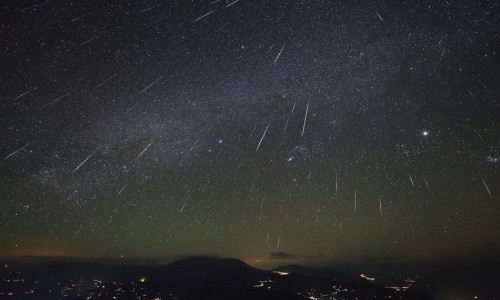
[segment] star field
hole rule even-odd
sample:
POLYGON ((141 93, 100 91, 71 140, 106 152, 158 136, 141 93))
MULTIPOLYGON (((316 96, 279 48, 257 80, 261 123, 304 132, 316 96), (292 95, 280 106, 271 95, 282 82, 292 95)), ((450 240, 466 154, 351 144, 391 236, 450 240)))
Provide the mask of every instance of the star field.
POLYGON ((266 1, 262 0, 212 1, 76 1, 49 0, 3 3, 0 12, 1 59, 0 194, 0 256, 15 257, 24 255, 164 259, 186 255, 216 255, 239 258, 259 266, 287 259, 321 262, 455 260, 498 259, 500 195, 500 121, 499 85, 500 13, 497 1, 375 1, 355 3, 348 1, 266 1))

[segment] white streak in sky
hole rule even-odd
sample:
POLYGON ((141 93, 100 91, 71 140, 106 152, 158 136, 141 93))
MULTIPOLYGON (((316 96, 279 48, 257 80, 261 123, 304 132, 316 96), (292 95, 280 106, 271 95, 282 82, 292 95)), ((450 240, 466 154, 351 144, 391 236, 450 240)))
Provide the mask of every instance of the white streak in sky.
POLYGON ((415 186, 414 183, 413 178, 412 180, 411 174, 408 173, 409 178, 413 187, 415 186))
POLYGON ((146 87, 138 93, 140 94, 144 93, 146 91, 152 86, 163 78, 163 75, 161 76, 146 87))
POLYGON ((260 140, 256 149, 257 152, 265 136, 270 125, 270 124, 269 122, 260 140))
POLYGON ((30 90, 19 95, 10 101, 14 101, 25 96, 26 95, 32 92, 33 91, 37 90, 39 87, 40 86, 36 86, 36 87, 30 90))
POLYGON ((72 171, 74 173, 81 167, 94 155, 97 150, 94 151, 82 162, 72 171))
POLYGON ((69 95, 69 93, 67 93, 63 95, 48 103, 41 107, 41 109, 42 109, 49 106, 54 104, 65 97, 69 95))
POLYGON ((253 134, 255 130, 257 127, 258 126, 254 126, 254 127, 251 132, 247 139, 247 140, 250 139, 250 138, 253 134))
POLYGON ((335 176, 335 195, 339 194, 338 193, 338 173, 336 173, 335 176))
POLYGON ((287 127, 290 119, 294 111, 296 104, 297 103, 294 103, 291 111, 287 119, 284 129, 284 133, 286 133, 287 127))
POLYGON ((475 131, 482 143, 483 142, 484 143, 485 142, 483 138, 479 132, 477 131, 475 131))
POLYGON ((301 136, 303 136, 305 131, 306 124, 308 112, 309 107, 309 103, 308 101, 306 108, 304 119, 302 131, 301 136))
POLYGON ((69 23, 74 22, 83 18, 91 14, 96 13, 94 12, 90 12, 85 14, 84 14, 69 21, 69 23))
POLYGON ((31 141, 27 143, 23 146, 19 148, 5 157, 4 156, 4 160, 8 159, 24 149, 30 145, 33 141, 31 141))
POLYGON ((127 184, 125 184, 120 190, 117 195, 119 195, 124 191, 127 186, 127 184))
POLYGON ((147 11, 151 10, 160 6, 161 5, 155 5, 157 6, 152 6, 143 10, 140 11, 136 14, 140 14, 147 11))
POLYGON ((240 0, 236 0, 232 2, 225 6, 228 7, 229 7, 238 2, 240 0))
POLYGON ((382 217, 383 212, 382 214, 382 203, 379 195, 379 208, 380 214, 382 217))
POLYGON ((482 182, 490 197, 491 199, 492 195, 491 192, 484 179, 481 177, 482 182))
POLYGON ((354 210, 356 213, 357 209, 357 192, 355 192, 354 195, 354 210))
POLYGON ((180 211, 182 213, 187 203, 187 201, 185 202, 184 203, 180 211))
POLYGON ((199 140, 199 137, 189 150, 186 155, 186 157, 189 156, 189 155, 193 149, 194 149, 197 144, 199 140))
POLYGON ((148 149, 152 144, 153 142, 153 137, 150 141, 150 142, 143 150, 135 159, 136 160, 138 160, 148 149))
POLYGON ((106 83, 112 79, 118 74, 116 73, 114 74, 100 83, 100 84, 97 85, 93 88, 94 90, 98 88, 106 83))
POLYGON ((426 176, 423 176, 424 182, 426 186, 430 193, 431 192, 432 194, 432 192, 428 183, 425 177, 426 176))
POLYGON ((83 227, 81 225, 80 228, 76 231, 72 237, 72 239, 75 239, 77 236, 81 231, 83 227))
POLYGON ((80 44, 79 46, 82 46, 95 40, 101 36, 99 35, 100 36, 96 36, 85 41, 80 44))
POLYGON ((276 63, 280 56, 286 44, 284 44, 276 57, 274 61, 274 63, 276 63))
POLYGON ((214 12, 216 10, 213 10, 199 17, 192 22, 194 23, 206 17, 214 12))

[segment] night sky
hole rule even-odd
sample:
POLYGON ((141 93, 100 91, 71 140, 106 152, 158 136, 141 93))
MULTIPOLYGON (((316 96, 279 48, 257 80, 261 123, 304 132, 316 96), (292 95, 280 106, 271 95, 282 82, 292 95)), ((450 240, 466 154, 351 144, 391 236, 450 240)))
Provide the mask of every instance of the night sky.
POLYGON ((452 260, 498 260, 500 256, 500 7, 498 1, 393 1, 261 0, 81 1, 51 0, 43 1, 2 1, 0 12, 0 198, 0 257, 39 256, 67 256, 80 258, 147 259, 164 260, 187 255, 214 255, 238 258, 257 266, 288 263, 366 262, 452 260))

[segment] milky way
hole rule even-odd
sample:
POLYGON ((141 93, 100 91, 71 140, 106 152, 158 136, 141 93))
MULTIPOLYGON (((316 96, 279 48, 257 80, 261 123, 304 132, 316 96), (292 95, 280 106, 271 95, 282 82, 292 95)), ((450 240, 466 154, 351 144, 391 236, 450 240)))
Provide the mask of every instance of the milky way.
POLYGON ((135 1, 49 1, 5 3, 0 11, 1 58, 0 199, 0 256, 25 255, 165 259, 186 255, 218 255, 243 259, 258 265, 289 259, 324 262, 489 259, 498 257, 500 173, 499 85, 500 11, 497 1, 377 1, 354 3, 350 1, 135 1))

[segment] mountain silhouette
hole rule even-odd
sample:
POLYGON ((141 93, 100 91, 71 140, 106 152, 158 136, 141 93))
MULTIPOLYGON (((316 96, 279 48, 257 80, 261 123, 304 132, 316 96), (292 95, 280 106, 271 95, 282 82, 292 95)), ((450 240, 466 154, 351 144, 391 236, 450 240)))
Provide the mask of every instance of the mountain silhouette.
POLYGON ((170 264, 162 266, 152 270, 151 279, 158 280, 165 280, 175 278, 186 278, 202 276, 215 272, 228 269, 237 268, 245 270, 255 270, 254 268, 237 259, 210 257, 189 257, 174 262, 170 264))

